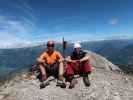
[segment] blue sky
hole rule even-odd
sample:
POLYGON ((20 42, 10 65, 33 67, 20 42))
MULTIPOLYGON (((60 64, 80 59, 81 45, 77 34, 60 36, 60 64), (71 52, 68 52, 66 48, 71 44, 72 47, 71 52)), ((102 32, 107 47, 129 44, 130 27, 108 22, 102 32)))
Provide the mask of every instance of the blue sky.
POLYGON ((65 37, 66 40, 71 41, 88 41, 106 39, 129 38, 133 38, 133 28, 132 30, 133 22, 133 12, 132 14, 133 9, 132 4, 133 6, 133 0, 0 0, 0 45, 12 44, 17 43, 34 43, 40 41, 46 41, 50 39, 52 39, 56 41, 61 41, 62 37, 65 37))

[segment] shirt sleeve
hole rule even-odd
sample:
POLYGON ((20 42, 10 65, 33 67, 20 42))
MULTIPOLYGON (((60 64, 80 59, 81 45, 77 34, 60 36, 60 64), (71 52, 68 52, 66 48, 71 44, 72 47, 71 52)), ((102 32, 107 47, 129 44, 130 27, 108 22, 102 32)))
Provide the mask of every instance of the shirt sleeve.
POLYGON ((57 58, 59 61, 63 61, 63 58, 60 52, 57 52, 57 58))
POLYGON ((39 59, 44 60, 46 59, 46 53, 45 52, 43 53, 39 56, 39 59))

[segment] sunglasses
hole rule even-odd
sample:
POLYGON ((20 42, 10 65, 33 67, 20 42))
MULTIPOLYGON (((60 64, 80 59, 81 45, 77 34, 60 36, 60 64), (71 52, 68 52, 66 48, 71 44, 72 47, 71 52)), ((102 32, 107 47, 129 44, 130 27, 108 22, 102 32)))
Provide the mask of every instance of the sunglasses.
POLYGON ((54 47, 54 45, 52 44, 47 44, 47 47, 54 47))

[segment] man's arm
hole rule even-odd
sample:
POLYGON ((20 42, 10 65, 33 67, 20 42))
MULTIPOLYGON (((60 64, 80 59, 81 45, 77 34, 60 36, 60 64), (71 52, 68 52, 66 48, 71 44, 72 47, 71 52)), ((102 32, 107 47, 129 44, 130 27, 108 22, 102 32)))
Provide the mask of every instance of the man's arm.
POLYGON ((86 53, 84 57, 81 59, 80 58, 81 63, 83 61, 91 60, 91 57, 86 53))
POLYGON ((45 59, 45 53, 43 53, 40 55, 41 56, 37 58, 37 62, 40 63, 44 63, 45 61, 44 57, 45 59))
POLYGON ((46 61, 44 59, 38 58, 37 57, 37 62, 40 63, 44 63, 46 61))
POLYGON ((45 52, 41 54, 40 57, 37 58, 37 62, 39 63, 39 67, 41 71, 41 73, 44 77, 45 76, 46 79, 46 71, 44 66, 45 58, 45 52))
POLYGON ((69 55, 66 59, 67 62, 77 63, 76 62, 80 60, 72 60, 70 56, 69 55))

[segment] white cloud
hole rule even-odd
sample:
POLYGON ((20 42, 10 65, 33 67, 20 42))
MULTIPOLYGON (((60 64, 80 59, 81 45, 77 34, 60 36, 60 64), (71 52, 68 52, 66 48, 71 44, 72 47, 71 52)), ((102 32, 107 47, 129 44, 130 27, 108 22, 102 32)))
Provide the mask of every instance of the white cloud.
POLYGON ((10 7, 12 11, 10 13, 6 12, 5 12, 3 8, 0 9, 0 47, 3 47, 1 46, 12 44, 12 45, 20 43, 26 43, 30 41, 31 42, 33 37, 33 33, 35 32, 37 28, 35 23, 36 23, 37 20, 36 17, 33 12, 33 9, 26 1, 22 0, 15 0, 15 2, 9 2, 7 6, 8 6, 10 10, 10 7), (15 16, 14 16, 13 12, 15 11, 16 13, 20 13, 20 15, 19 14, 15 16), (23 13, 23 16, 20 16, 22 15, 23 13))
POLYGON ((13 44, 13 45, 18 43, 22 43, 28 41, 32 38, 32 33, 34 30, 34 26, 31 21, 25 18, 24 20, 14 20, 9 17, 1 15, 0 16, 0 47, 3 47, 4 45, 13 44))
POLYGON ((33 22, 37 21, 37 17, 36 19, 34 12, 33 14, 33 9, 28 3, 23 0, 16 0, 16 2, 10 2, 10 6, 11 6, 16 9, 20 10, 20 12, 22 12, 26 14, 33 22))

